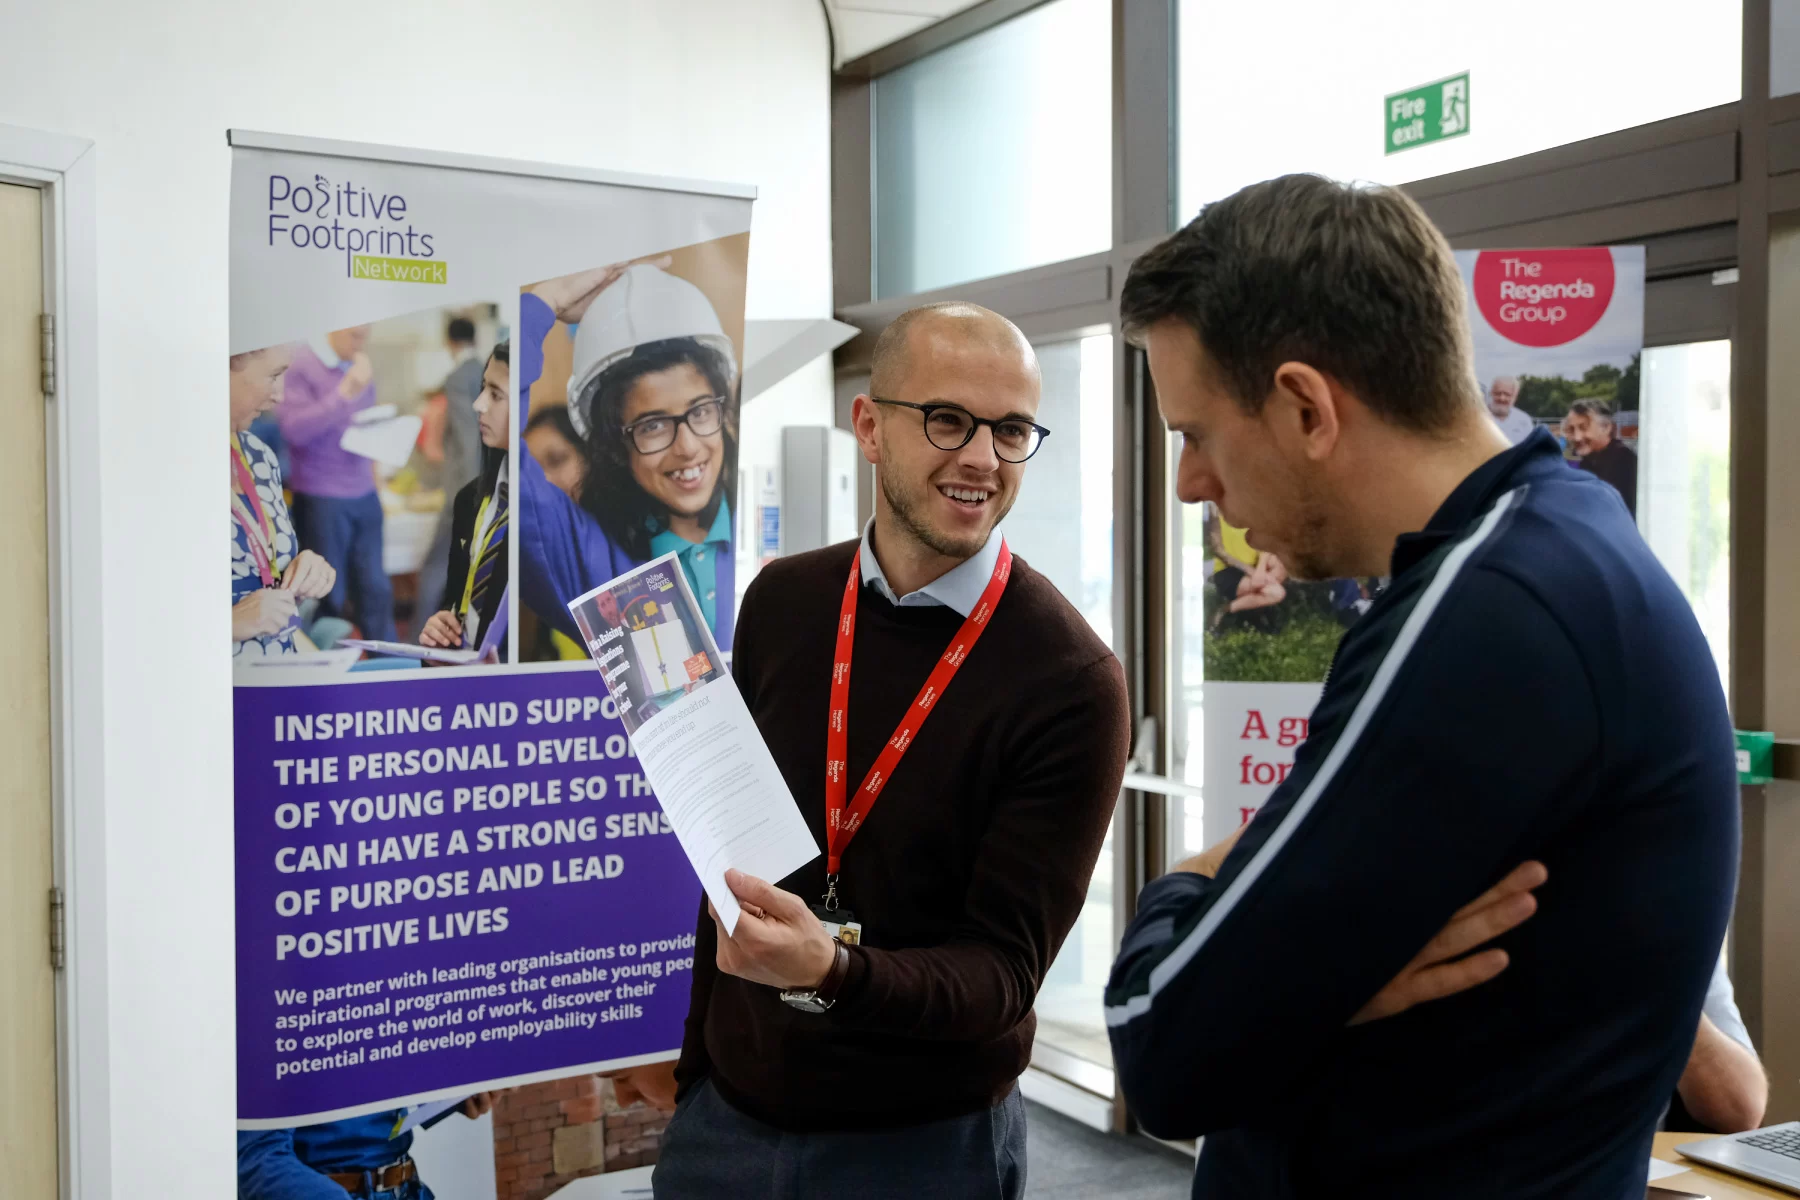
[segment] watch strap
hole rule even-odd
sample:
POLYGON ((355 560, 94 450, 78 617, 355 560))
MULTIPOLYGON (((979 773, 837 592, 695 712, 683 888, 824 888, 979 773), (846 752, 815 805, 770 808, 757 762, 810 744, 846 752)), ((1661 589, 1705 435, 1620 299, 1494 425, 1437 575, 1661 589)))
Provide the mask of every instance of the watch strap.
POLYGON ((850 951, 844 943, 834 940, 835 953, 833 963, 824 980, 814 991, 814 995, 818 1002, 827 1007, 836 1002, 837 994, 847 977, 850 961, 850 951))

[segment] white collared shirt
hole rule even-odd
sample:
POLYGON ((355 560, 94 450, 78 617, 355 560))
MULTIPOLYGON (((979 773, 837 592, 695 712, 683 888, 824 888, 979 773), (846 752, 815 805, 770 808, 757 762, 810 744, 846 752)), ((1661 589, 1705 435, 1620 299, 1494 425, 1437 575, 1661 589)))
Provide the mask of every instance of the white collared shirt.
POLYGON ((1512 444, 1516 446, 1524 441, 1531 433, 1537 424, 1533 418, 1515 405, 1509 411, 1505 418, 1495 418, 1496 423, 1512 444))
POLYGON ((308 344, 323 365, 334 370, 348 365, 348 361, 340 357, 330 342, 328 337, 321 335, 308 339, 308 344))
POLYGON ((903 597, 896 597, 872 549, 872 531, 875 523, 872 518, 863 532, 860 558, 863 585, 873 584, 887 600, 899 607, 947 606, 966 618, 975 608, 993 575, 1002 542, 1002 534, 999 528, 994 529, 981 550, 938 578, 903 597))

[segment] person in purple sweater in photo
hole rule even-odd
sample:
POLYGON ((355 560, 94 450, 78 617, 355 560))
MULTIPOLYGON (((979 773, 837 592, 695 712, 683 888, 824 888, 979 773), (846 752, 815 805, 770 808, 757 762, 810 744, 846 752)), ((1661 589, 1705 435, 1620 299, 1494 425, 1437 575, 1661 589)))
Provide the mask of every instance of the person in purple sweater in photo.
POLYGON ((340 448, 340 439, 357 414, 377 403, 372 366, 365 350, 370 326, 361 325, 332 332, 316 344, 298 346, 286 378, 286 395, 276 414, 292 460, 288 482, 294 493, 294 517, 301 543, 340 567, 336 584, 321 606, 321 615, 340 615, 356 623, 365 639, 394 640, 393 593, 383 565, 383 515, 370 460, 340 448))

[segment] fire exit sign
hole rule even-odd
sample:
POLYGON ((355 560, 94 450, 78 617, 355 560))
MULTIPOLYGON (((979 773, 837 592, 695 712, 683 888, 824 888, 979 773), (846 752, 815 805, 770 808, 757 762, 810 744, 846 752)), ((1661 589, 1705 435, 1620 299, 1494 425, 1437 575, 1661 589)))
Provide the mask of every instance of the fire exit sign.
POLYGON ((1737 766, 1740 784, 1765 784, 1772 781, 1774 734, 1764 731, 1735 731, 1737 766))
POLYGON ((1465 73, 1385 97, 1386 138, 1385 153, 1390 154, 1453 137, 1470 133, 1469 73, 1465 73))

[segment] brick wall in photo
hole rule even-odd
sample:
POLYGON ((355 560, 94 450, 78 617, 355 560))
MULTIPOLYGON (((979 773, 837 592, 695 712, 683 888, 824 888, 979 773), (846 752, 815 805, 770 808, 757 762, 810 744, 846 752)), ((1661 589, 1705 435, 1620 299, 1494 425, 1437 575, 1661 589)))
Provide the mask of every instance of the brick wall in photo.
POLYGON ((626 1108, 619 1104, 611 1081, 591 1074, 513 1088, 496 1099, 493 1118, 497 1200, 544 1200, 576 1178, 655 1163, 667 1117, 639 1102, 626 1108))
POLYGON ((655 1164, 662 1135, 668 1124, 669 1116, 640 1102, 624 1108, 617 1101, 611 1081, 604 1081, 603 1103, 604 1111, 604 1149, 605 1169, 611 1171, 655 1164))

